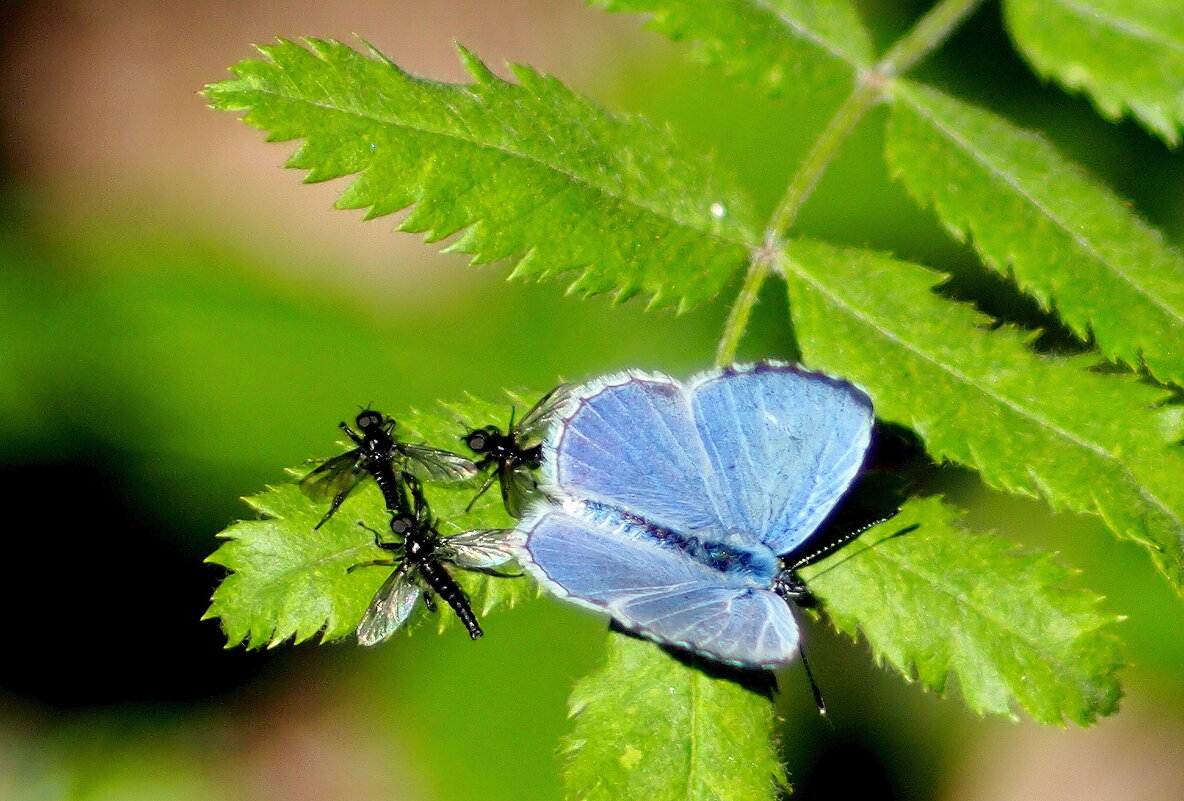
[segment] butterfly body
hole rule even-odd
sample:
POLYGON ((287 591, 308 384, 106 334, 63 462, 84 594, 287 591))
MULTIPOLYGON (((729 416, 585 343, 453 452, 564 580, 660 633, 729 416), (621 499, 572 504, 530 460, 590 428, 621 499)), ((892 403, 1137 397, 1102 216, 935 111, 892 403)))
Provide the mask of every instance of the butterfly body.
POLYGON ((851 384, 789 365, 767 363, 705 372, 684 383, 657 373, 624 372, 573 389, 544 445, 543 490, 553 501, 535 503, 518 525, 523 566, 550 591, 580 605, 609 613, 618 624, 652 639, 735 665, 766 668, 789 661, 796 652, 799 634, 788 600, 805 595, 795 567, 782 561, 818 529, 858 473, 869 441, 873 410, 865 394, 851 384))
POLYGON ((746 542, 743 537, 720 532, 693 534, 672 530, 653 524, 634 514, 596 502, 583 502, 582 507, 585 518, 610 526, 616 525, 631 538, 641 541, 650 541, 720 572, 726 576, 750 582, 752 586, 767 587, 782 569, 778 556, 762 544, 746 542))

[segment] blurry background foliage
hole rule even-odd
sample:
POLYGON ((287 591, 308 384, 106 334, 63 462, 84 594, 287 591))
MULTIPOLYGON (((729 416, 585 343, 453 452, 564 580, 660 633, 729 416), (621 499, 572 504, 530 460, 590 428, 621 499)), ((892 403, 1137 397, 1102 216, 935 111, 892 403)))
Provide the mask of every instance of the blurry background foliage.
MULTIPOLYGON (((487 621, 487 637, 475 645, 456 628, 365 651, 350 645, 227 652, 215 621, 199 622, 219 573, 203 563, 217 531, 245 512, 238 495, 285 478, 279 467, 325 451, 359 403, 394 409, 516 386, 538 387, 634 364, 686 375, 708 361, 726 314, 722 299, 683 316, 564 297, 555 284, 506 283, 502 267, 472 268, 353 212, 328 211, 342 182, 306 188, 279 168, 290 148, 261 146, 257 133, 209 110, 195 91, 249 53, 248 43, 313 34, 346 39, 356 30, 412 73, 463 81, 451 42, 462 41, 503 75, 502 60, 533 64, 601 103, 669 123, 738 174, 765 215, 841 95, 765 98, 686 61, 682 48, 637 28, 637 21, 564 2, 437 0, 320 4, 54 0, 35 4, 13 0, 0 9, 0 164, 4 181, 0 220, 0 484, 10 521, 4 599, 8 654, 0 663, 0 799, 555 799, 561 792, 554 754, 572 681, 599 662, 603 623, 555 602, 531 603, 487 621)), ((1115 541, 1094 518, 1050 514, 1042 504, 987 491, 968 473, 950 468, 938 479, 978 525, 1063 554, 1121 614, 1129 658, 1123 712, 1087 731, 1059 731, 977 717, 873 667, 864 648, 809 627, 813 663, 830 701, 833 729, 820 724, 798 667, 782 675, 783 752, 798 799, 831 797, 855 777, 875 782, 874 798, 1179 798, 1184 749, 1184 609, 1138 547, 1115 541)), ((1128 120, 1104 122, 1087 103, 1033 77, 1003 34, 998 6, 988 3, 916 75, 1048 135, 1069 156, 1109 184, 1177 244, 1184 238, 1184 157, 1128 120)), ((954 274, 944 291, 1011 322, 1064 336, 1057 324, 950 240, 885 172, 878 110, 847 144, 798 220, 797 231, 894 253, 954 274)), ((766 291, 741 355, 784 356, 781 292, 766 291)), ((867 0, 856 4, 881 46, 899 36, 929 4, 867 0)))

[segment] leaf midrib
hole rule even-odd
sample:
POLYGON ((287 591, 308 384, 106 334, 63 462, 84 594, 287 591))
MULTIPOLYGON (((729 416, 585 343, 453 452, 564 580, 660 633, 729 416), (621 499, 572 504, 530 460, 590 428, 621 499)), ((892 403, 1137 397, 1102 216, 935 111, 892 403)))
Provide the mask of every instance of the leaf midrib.
MULTIPOLYGON (((332 552, 325 552, 313 558, 308 558, 290 567, 282 569, 278 572, 267 574, 273 577, 269 584, 282 584, 287 587, 293 577, 301 577, 306 575, 314 569, 336 562, 349 555, 373 549, 374 545, 371 540, 360 544, 346 546, 332 552)), ((242 536, 235 536, 234 541, 242 541, 242 536)), ((271 521, 258 521, 261 522, 273 522, 280 519, 276 518, 271 521)), ((232 569, 231 576, 239 571, 232 569)))
MULTIPOLYGON (((1104 257, 1091 242, 1080 235, 1042 202, 1030 194, 1005 171, 1000 168, 984 154, 930 113, 927 106, 914 102, 909 102, 910 107, 932 124, 934 128, 965 150, 992 175, 1010 186, 1072 240, 1087 255, 1129 286, 1137 293, 1178 323, 1184 326, 1184 311, 1178 311, 1158 298, 1134 279, 1120 269, 1118 265, 1104 257)), ((908 98, 912 94, 907 92, 900 96, 908 98)))
MULTIPOLYGON (((941 360, 931 355, 887 329, 841 298, 807 272, 795 268, 794 275, 808 283, 857 320, 877 331, 882 336, 997 403, 1013 411, 1018 415, 1046 428, 1071 443, 1094 453, 1117 466, 1125 477, 1136 487, 1143 498, 1157 507, 1176 523, 1177 529, 1184 527, 1179 517, 1162 501, 1140 482, 1135 480, 1130 468, 1101 446, 1081 439, 1072 433, 1047 420, 1043 416, 991 391, 941 360)), ((782 264, 796 265, 795 260, 783 253, 782 264)), ((1100 503, 1091 495, 1095 512, 1101 513, 1100 503)))
POLYGON ((775 7, 766 0, 750 0, 754 6, 770 14, 804 39, 820 47, 834 57, 854 68, 861 63, 853 60, 851 56, 841 50, 833 43, 799 21, 784 14, 781 9, 775 7))
MULTIPOLYGON (((694 224, 627 195, 614 194, 608 187, 597 185, 582 177, 530 154, 513 150, 503 146, 465 137, 453 132, 439 130, 399 120, 392 120, 372 115, 365 112, 307 98, 251 83, 248 91, 350 116, 363 121, 379 125, 405 129, 462 143, 480 149, 497 152, 509 157, 530 163, 564 177, 571 183, 585 187, 594 192, 619 202, 627 204, 709 239, 749 249, 756 245, 741 238, 735 238, 723 235, 719 232, 706 230, 694 224)), ((301 138, 309 139, 307 134, 301 138)))
MULTIPOLYGON (((940 594, 952 599, 956 606, 962 606, 979 616, 983 620, 994 624, 998 629, 1011 634, 1014 639, 1026 645, 1039 657, 1049 664, 1065 668, 1054 675, 1060 676, 1072 672, 1071 668, 1076 664, 1073 660, 1065 661, 1050 655, 1050 651, 1040 647, 1044 638, 1036 634, 1028 636, 1008 623, 975 602, 960 590, 953 589, 940 581, 940 575, 935 577, 925 573, 914 567, 911 561, 903 560, 889 550, 877 549, 873 558, 891 563, 896 569, 907 576, 911 576, 940 594)), ((1081 687, 1089 687, 1088 676, 1077 685, 1081 687)), ((854 554, 850 558, 872 548, 870 544, 862 550, 854 554)), ((1099 630, 1097 625, 1081 633, 1099 630)))

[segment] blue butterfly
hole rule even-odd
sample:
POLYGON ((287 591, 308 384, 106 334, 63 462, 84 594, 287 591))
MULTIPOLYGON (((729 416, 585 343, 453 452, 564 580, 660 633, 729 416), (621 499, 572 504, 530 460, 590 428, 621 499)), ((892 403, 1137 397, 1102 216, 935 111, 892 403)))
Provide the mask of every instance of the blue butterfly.
POLYGON ((781 557, 798 548, 823 522, 856 477, 867 451, 873 419, 872 405, 866 394, 850 383, 785 364, 760 363, 705 371, 683 384, 664 374, 632 371, 606 376, 572 390, 545 441, 542 467, 546 499, 535 503, 519 524, 516 539, 521 563, 547 590, 576 604, 610 614, 624 629, 734 666, 769 667, 790 661, 798 648, 799 630, 787 600, 803 588, 781 557))

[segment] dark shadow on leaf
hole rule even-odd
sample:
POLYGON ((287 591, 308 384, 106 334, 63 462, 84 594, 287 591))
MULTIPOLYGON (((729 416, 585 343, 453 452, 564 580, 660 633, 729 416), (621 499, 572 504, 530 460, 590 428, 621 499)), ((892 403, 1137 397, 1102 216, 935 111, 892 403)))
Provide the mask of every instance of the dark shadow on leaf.
POLYGON ((698 670, 713 678, 731 681, 745 689, 771 701, 778 690, 776 675, 774 671, 768 669, 748 668, 725 665, 674 646, 656 644, 644 637, 623 628, 614 620, 610 620, 610 631, 647 642, 660 648, 677 661, 688 667, 698 670))

